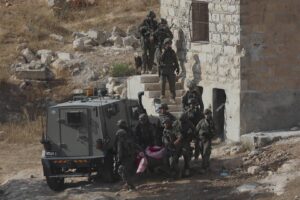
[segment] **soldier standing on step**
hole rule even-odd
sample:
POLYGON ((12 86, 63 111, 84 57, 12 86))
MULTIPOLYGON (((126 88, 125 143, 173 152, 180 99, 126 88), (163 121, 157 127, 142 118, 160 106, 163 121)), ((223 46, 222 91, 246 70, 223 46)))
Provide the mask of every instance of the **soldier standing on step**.
POLYGON ((143 65, 143 69, 142 73, 147 73, 147 72, 152 70, 153 65, 154 61, 155 47, 154 32, 157 30, 158 24, 156 20, 155 21, 156 15, 153 11, 150 11, 146 18, 139 27, 139 31, 141 36, 141 46, 143 51, 142 58, 143 65))
POLYGON ((163 44, 165 46, 162 50, 162 52, 161 57, 157 60, 159 60, 159 73, 161 85, 161 99, 165 99, 165 92, 166 82, 168 81, 171 94, 171 98, 170 103, 175 103, 176 91, 175 89, 176 79, 175 71, 178 76, 180 71, 178 62, 177 57, 175 52, 172 48, 172 41, 170 38, 166 38, 163 44))
POLYGON ((200 93, 197 89, 196 84, 195 85, 194 81, 189 80, 186 84, 188 88, 188 89, 182 98, 182 102, 183 110, 187 111, 189 109, 189 105, 188 103, 189 99, 195 99, 196 101, 197 106, 199 106, 201 112, 203 112, 204 108, 204 106, 200 93))
POLYGON ((209 168, 210 164, 211 147, 212 139, 215 135, 215 128, 214 123, 212 117, 212 113, 210 109, 206 109, 204 112, 205 118, 201 120, 198 124, 196 128, 196 133, 197 131, 200 141, 200 147, 202 159, 202 168, 205 170, 209 168))

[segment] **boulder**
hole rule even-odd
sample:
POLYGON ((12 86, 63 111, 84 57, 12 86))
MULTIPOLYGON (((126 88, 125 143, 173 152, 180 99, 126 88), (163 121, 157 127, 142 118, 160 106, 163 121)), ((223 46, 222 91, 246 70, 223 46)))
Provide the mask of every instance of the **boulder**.
POLYGON ((139 44, 139 40, 134 36, 131 35, 131 36, 124 37, 123 40, 123 44, 126 48, 126 46, 130 46, 136 48, 138 48, 139 44))
POLYGON ((40 62, 39 62, 34 61, 29 64, 25 64, 20 67, 16 68, 15 73, 16 71, 16 77, 20 79, 39 80, 47 80, 51 78, 52 78, 51 74, 47 67, 45 66, 40 62))
POLYGON ((125 37, 127 35, 125 31, 124 31, 120 28, 116 26, 114 26, 112 32, 112 36, 116 36, 125 37))
POLYGON ((60 35, 56 34, 51 34, 49 35, 51 39, 52 37, 52 39, 63 43, 64 41, 64 37, 60 35))
POLYGON ((118 47, 122 47, 123 45, 123 41, 121 37, 119 36, 112 36, 109 38, 109 42, 110 40, 114 45, 114 46, 118 47))
POLYGON ((27 63, 29 63, 34 60, 36 59, 36 57, 32 51, 28 48, 25 49, 24 48, 21 52, 21 55, 25 57, 23 58, 25 58, 27 63))
POLYGON ((52 63, 51 66, 55 75, 58 77, 59 77, 72 74, 76 72, 74 71, 78 72, 82 70, 84 65, 84 63, 79 60, 75 60, 67 61, 59 59, 58 59, 52 63))
POLYGON ((77 39, 84 37, 87 37, 88 35, 86 33, 82 32, 73 32, 72 37, 75 37, 73 38, 77 39))
POLYGON ((41 63, 46 65, 47 66, 52 62, 52 58, 53 58, 51 54, 42 54, 41 57, 41 63))
POLYGON ((103 31, 99 31, 90 29, 87 33, 86 33, 88 37, 96 41, 100 44, 101 44, 105 43, 108 38, 106 33, 103 31))
POLYGON ((85 48, 89 49, 90 48, 94 46, 98 46, 99 44, 96 40, 89 38, 85 38, 84 43, 85 48))
POLYGON ((85 49, 84 39, 82 38, 77 38, 79 39, 75 39, 73 42, 73 49, 77 51, 84 51, 85 49))
POLYGON ((247 171, 248 173, 253 175, 257 174, 262 170, 261 167, 257 166, 252 166, 248 168, 247 171))
POLYGON ((41 54, 46 54, 53 55, 53 51, 51 50, 45 49, 41 49, 43 50, 38 50, 36 54, 38 54, 36 55, 40 57, 43 55, 41 54))
POLYGON ((56 52, 57 57, 62 60, 67 61, 69 61, 73 59, 73 55, 69 53, 63 52, 56 52))
POLYGON ((138 27, 134 25, 131 25, 130 27, 129 25, 126 32, 127 36, 133 36, 137 38, 139 37, 139 34, 138 27))

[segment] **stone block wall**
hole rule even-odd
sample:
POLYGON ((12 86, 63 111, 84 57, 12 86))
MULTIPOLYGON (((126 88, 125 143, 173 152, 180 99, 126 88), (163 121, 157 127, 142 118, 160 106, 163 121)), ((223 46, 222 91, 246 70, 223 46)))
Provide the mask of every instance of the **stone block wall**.
POLYGON ((246 54, 241 60, 241 86, 242 90, 241 97, 241 132, 246 133, 257 131, 284 129, 299 125, 300 121, 300 58, 299 54, 300 50, 300 39, 299 35, 300 29, 300 17, 299 13, 300 1, 294 0, 241 0, 241 47, 246 54))
POLYGON ((169 24, 173 24, 174 38, 174 47, 178 47, 178 43, 183 44, 183 47, 180 48, 180 52, 184 52, 184 57, 180 53, 178 57, 184 61, 187 79, 193 79, 198 82, 198 85, 203 87, 203 100, 206 107, 213 107, 213 88, 225 89, 227 98, 225 107, 225 133, 227 138, 238 142, 240 133, 240 59, 243 53, 240 49, 240 0, 203 0, 199 2, 208 2, 209 14, 209 42, 191 42, 192 18, 191 8, 192 0, 161 0, 161 16, 168 20, 169 24), (178 42, 180 30, 184 33, 184 42, 178 42))

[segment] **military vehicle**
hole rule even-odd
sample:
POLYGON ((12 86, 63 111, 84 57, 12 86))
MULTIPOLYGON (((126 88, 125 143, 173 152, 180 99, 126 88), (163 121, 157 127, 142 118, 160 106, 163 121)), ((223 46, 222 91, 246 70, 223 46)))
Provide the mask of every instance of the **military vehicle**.
POLYGON ((44 146, 44 150, 42 154, 42 162, 44 174, 48 185, 52 190, 58 191, 64 189, 64 179, 72 177, 86 177, 90 178, 97 175, 105 181, 112 181, 114 176, 114 171, 113 150, 115 138, 115 134, 118 128, 116 124, 119 119, 125 119, 130 126, 134 126, 138 121, 139 109, 140 109, 138 101, 122 99, 114 99, 110 97, 84 97, 76 97, 71 101, 55 105, 48 108, 46 131, 41 141, 44 146))

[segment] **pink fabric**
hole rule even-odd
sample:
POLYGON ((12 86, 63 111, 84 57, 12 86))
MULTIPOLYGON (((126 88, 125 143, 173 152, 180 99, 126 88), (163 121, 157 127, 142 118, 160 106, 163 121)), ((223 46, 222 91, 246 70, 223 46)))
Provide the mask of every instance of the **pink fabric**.
POLYGON ((142 173, 146 170, 148 163, 147 159, 148 158, 144 157, 140 160, 138 168, 136 172, 137 173, 142 173))
POLYGON ((145 151, 147 156, 152 157, 150 158, 161 159, 164 157, 165 152, 165 148, 163 147, 158 146, 154 146, 152 147, 147 147, 145 151))

